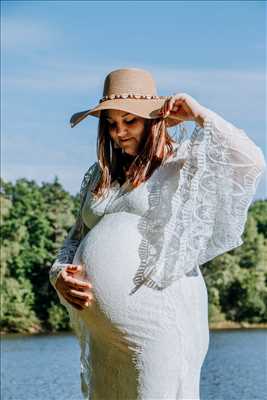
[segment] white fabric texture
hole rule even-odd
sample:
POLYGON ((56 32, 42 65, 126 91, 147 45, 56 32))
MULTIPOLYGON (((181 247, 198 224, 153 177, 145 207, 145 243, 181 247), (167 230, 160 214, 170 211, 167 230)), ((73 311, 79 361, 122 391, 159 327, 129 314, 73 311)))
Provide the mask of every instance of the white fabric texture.
POLYGON ((197 123, 191 138, 181 137, 177 142, 175 155, 155 171, 149 179, 137 188, 132 190, 115 182, 106 197, 95 201, 91 192, 100 175, 99 163, 93 163, 84 177, 81 189, 81 206, 79 215, 50 271, 50 280, 54 287, 58 274, 67 263, 82 264, 87 277, 93 285, 95 301, 90 308, 78 312, 58 293, 60 301, 68 310, 71 323, 80 343, 81 351, 81 388, 85 399, 96 400, 108 400, 199 399, 199 384, 201 368, 209 345, 207 290, 199 266, 219 255, 242 244, 241 238, 246 220, 248 208, 252 201, 261 175, 266 166, 262 152, 248 137, 245 132, 237 128, 207 108, 203 129, 197 123))
POLYGON ((247 217, 247 211, 255 193, 261 175, 266 166, 261 149, 252 142, 243 130, 237 128, 209 109, 205 109, 206 117, 204 123, 204 129, 197 125, 190 139, 179 148, 176 157, 171 161, 180 176, 175 185, 170 189, 171 182, 158 169, 156 181, 150 191, 149 199, 150 207, 143 221, 144 238, 140 247, 141 264, 134 280, 136 287, 133 292, 143 283, 151 287, 162 289, 196 266, 201 265, 221 254, 239 246, 243 243, 241 238, 247 217), (186 160, 179 172, 179 159, 186 160))

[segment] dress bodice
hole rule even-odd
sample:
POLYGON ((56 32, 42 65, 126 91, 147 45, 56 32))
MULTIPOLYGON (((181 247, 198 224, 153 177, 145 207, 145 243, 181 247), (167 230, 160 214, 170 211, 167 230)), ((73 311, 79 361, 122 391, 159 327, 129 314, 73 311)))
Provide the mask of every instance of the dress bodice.
MULTIPOLYGON (((179 167, 179 163, 177 163, 177 151, 176 152, 174 157, 169 158, 165 164, 157 168, 147 180, 139 185, 137 188, 132 189, 128 182, 126 180, 122 186, 115 180, 111 185, 110 189, 105 195, 98 199, 94 199, 92 193, 88 190, 82 209, 82 216, 84 224, 90 229, 106 214, 109 214, 119 212, 126 212, 141 216, 142 217, 149 211, 149 197, 155 185, 157 185, 159 179, 163 180, 169 185, 164 187, 171 193, 176 188, 178 183, 177 178, 177 172, 179 167)), ((177 143, 174 146, 176 151, 179 147, 177 143)), ((181 156, 181 147, 179 153, 181 156)))
POLYGON ((124 188, 120 187, 119 183, 115 182, 111 187, 105 198, 103 195, 100 199, 96 200, 92 199, 92 194, 88 192, 83 206, 82 213, 83 222, 90 229, 100 220, 103 215, 111 213, 120 212, 124 211, 136 214, 141 216, 147 211, 148 207, 148 196, 147 185, 142 185, 130 192, 124 192, 124 188))

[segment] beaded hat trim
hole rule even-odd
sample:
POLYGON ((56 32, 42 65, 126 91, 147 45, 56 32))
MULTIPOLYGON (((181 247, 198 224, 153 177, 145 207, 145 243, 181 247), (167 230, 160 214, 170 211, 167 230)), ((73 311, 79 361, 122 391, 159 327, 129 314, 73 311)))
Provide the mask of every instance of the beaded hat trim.
POLYGON ((170 96, 166 96, 148 95, 144 95, 132 93, 124 93, 120 94, 112 94, 108 96, 104 96, 100 99, 99 103, 102 103, 103 101, 117 99, 121 98, 124 99, 130 98, 137 99, 146 99, 150 100, 165 99, 172 97, 170 96))

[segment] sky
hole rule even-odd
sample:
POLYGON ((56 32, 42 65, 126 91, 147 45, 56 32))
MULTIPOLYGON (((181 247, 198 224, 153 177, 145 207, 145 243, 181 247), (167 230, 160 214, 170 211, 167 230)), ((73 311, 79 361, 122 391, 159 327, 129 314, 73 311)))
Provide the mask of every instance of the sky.
MULTIPOLYGON (((40 182, 52 182, 56 175, 65 188, 73 194, 78 193, 84 173, 96 159, 97 118, 89 117, 72 129, 68 123, 73 113, 94 107, 102 96, 104 78, 111 70, 130 67, 143 68, 151 72, 157 83, 158 95, 169 95, 184 91, 192 96, 201 104, 216 112, 238 127, 244 129, 248 136, 266 153, 266 1, 108 1, 1 1, 1 79, 2 83, 1 106, 1 145, 2 160, 1 177, 12 182, 22 177, 40 182)), ((266 173, 261 180, 255 198, 266 198, 266 173)))

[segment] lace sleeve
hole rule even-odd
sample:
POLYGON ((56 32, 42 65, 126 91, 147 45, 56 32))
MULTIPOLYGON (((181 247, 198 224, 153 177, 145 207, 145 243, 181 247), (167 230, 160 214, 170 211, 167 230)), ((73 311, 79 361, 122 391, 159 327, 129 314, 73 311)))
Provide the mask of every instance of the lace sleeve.
POLYGON ((88 170, 84 176, 82 182, 80 190, 80 207, 78 215, 75 223, 72 227, 59 251, 56 259, 51 268, 49 272, 49 279, 51 283, 54 287, 58 276, 61 271, 66 265, 71 264, 75 254, 80 242, 85 235, 88 231, 88 229, 84 223, 82 219, 81 212, 86 196, 87 192, 90 188, 90 185, 93 180, 96 173, 97 163, 93 163, 88 170))
POLYGON ((203 155, 205 161, 204 170, 199 183, 200 187, 195 206, 195 213, 203 225, 203 237, 198 258, 198 264, 202 265, 217 256, 233 249, 243 244, 242 235, 244 231, 249 207, 253 200, 260 179, 266 169, 266 165, 262 151, 246 134, 244 130, 238 128, 207 108, 207 117, 205 121, 204 131, 207 136, 206 148, 203 155))
POLYGON ((140 248, 141 264, 134 278, 135 286, 130 294, 134 293, 142 284, 155 289, 161 290, 184 275, 196 270, 196 267, 203 264, 217 256, 242 245, 243 241, 241 237, 246 223, 248 209, 252 201, 262 174, 266 167, 262 151, 246 134, 243 130, 226 121, 214 112, 205 108, 204 128, 197 124, 189 141, 184 141, 183 154, 177 153, 177 161, 184 157, 185 161, 178 170, 178 181, 172 194, 170 202, 167 194, 168 188, 165 182, 158 182, 151 191, 149 200, 150 208, 143 223, 143 238, 140 248), (165 204, 165 198, 170 203, 165 204))

